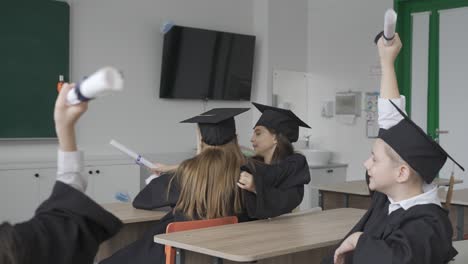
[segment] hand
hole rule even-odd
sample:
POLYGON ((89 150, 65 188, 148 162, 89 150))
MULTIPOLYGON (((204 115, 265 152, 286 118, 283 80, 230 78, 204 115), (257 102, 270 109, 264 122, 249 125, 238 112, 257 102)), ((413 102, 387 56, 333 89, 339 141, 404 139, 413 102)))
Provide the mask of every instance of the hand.
POLYGON ((345 263, 345 259, 346 253, 354 250, 355 249, 360 236, 362 235, 362 232, 355 232, 346 238, 336 250, 334 254, 334 263, 337 264, 343 264, 345 263))
POLYGON ((155 163, 153 168, 150 169, 151 172, 159 176, 160 175, 167 172, 172 171, 178 168, 178 165, 168 165, 160 163, 155 163))
POLYGON ((54 115, 55 127, 59 142, 60 149, 63 151, 77 151, 76 142, 74 126, 82 114, 86 111, 88 106, 87 102, 80 103, 76 105, 68 105, 66 102, 66 98, 69 91, 73 89, 74 85, 65 83, 62 87, 61 91, 57 99, 55 104, 54 115))
POLYGON ((388 65, 393 65, 397 56, 402 48, 402 44, 398 33, 397 34, 396 32, 393 40, 392 45, 388 46, 385 46, 383 37, 380 38, 377 43, 379 54, 380 59, 381 63, 383 66, 388 65))
POLYGON ((66 99, 68 92, 74 88, 75 84, 69 84, 65 83, 63 86, 55 104, 54 114, 54 118, 56 127, 73 127, 82 114, 87 111, 88 104, 87 102, 83 102, 76 105, 67 105, 66 99))
POLYGON ((249 172, 242 171, 240 175, 240 176, 239 180, 237 184, 240 188, 251 192, 256 193, 256 189, 254 181, 252 174, 248 173, 249 172))

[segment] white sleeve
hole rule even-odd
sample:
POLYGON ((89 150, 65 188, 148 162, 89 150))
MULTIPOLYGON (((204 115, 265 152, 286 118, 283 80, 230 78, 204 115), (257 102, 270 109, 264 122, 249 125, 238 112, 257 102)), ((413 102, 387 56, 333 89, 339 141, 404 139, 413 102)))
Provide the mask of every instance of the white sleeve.
POLYGON ((154 179, 160 176, 157 176, 159 175, 153 174, 151 175, 146 179, 145 180, 146 185, 147 185, 154 179))
MULTIPOLYGON (((404 117, 400 114, 394 106, 390 103, 388 99, 380 98, 379 96, 378 103, 378 115, 379 115, 378 119, 379 127, 384 129, 388 129, 399 123, 404 117)), ((405 96, 401 95, 400 98, 391 99, 392 102, 402 110, 406 114, 405 108, 406 106, 406 100, 405 96)))
POLYGON ((64 152, 58 149, 57 172, 57 180, 69 185, 78 190, 82 192, 85 192, 87 186, 88 178, 87 174, 84 173, 84 161, 83 152, 79 151, 73 152, 64 152))

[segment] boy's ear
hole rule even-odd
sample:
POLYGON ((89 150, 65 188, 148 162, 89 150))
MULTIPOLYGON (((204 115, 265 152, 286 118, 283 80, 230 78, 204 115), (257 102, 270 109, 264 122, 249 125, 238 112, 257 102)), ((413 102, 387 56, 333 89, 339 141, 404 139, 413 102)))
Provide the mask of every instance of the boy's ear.
POLYGON ((399 183, 403 183, 408 182, 410 178, 411 170, 408 165, 404 164, 402 164, 397 168, 398 170, 398 174, 396 180, 399 183))

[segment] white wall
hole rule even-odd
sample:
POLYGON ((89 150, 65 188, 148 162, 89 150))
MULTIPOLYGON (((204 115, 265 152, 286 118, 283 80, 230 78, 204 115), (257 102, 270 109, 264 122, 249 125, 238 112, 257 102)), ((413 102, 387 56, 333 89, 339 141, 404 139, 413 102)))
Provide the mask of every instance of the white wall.
MULTIPOLYGON (((105 64, 115 65, 124 71, 126 79, 126 90, 121 94, 105 98, 90 104, 89 113, 80 122, 78 133, 79 145, 90 154, 112 154, 116 152, 107 144, 110 138, 115 138, 141 152, 154 153, 191 151, 195 140, 193 126, 176 122, 209 108, 223 106, 251 106, 246 102, 211 102, 206 105, 198 101, 164 100, 158 99, 162 38, 158 28, 165 20, 173 20, 176 24, 257 35, 257 41, 252 100, 264 103, 271 103, 273 70, 307 71, 311 74, 309 85, 318 91, 313 99, 332 97, 336 91, 350 90, 361 91, 377 91, 379 83, 378 78, 369 76, 369 67, 379 64, 372 38, 382 27, 384 11, 394 4, 391 0, 376 1, 372 0, 347 1, 331 0, 323 1, 301 0, 290 1, 276 0, 200 0, 194 1, 184 0, 72 0, 71 5, 71 71, 74 81, 105 64)), ((318 119, 310 124, 313 128, 311 132, 325 147, 336 152, 335 161, 349 164, 348 179, 359 179, 363 177, 362 161, 368 156, 372 141, 365 137, 364 117, 360 117, 354 127, 341 124, 334 119, 318 119)), ((55 158, 56 143, 35 142, 0 142, 0 162, 31 157, 37 158, 49 156, 55 158)), ((258 112, 254 109, 238 118, 238 130, 242 144, 249 145, 252 125, 258 118, 258 112)), ((309 111, 319 111, 312 106, 309 111)))
POLYGON ((269 36, 270 46, 269 53, 271 70, 307 71, 307 31, 308 27, 307 8, 308 4, 307 0, 296 0, 292 1, 276 0, 270 0, 269 13, 270 18, 269 23, 269 36))
MULTIPOLYGON (((267 104, 272 104, 273 80, 273 72, 280 69, 283 70, 306 71, 307 65, 307 0, 283 1, 285 0, 254 0, 254 27, 257 38, 257 43, 259 47, 256 60, 255 80, 256 88, 253 93, 252 101, 267 104)), ((253 118, 254 125, 260 116, 258 111, 254 109, 253 118)))
MULTIPOLYGON (((87 115, 80 124, 80 128, 100 127, 93 136, 80 132, 79 140, 93 152, 102 150, 102 142, 107 142, 109 137, 114 137, 130 143, 137 149, 146 152, 184 151, 193 148, 195 140, 193 129, 194 125, 176 123, 212 107, 230 107, 249 106, 249 102, 209 102, 206 106, 200 101, 158 99, 162 43, 163 35, 159 33, 159 27, 164 21, 169 20, 181 25, 248 34, 252 34, 252 1, 211 0, 193 1, 172 1, 168 0, 150 1, 103 0, 99 1, 81 0, 72 5, 72 76, 84 76, 89 70, 99 67, 104 62, 119 67, 124 71, 126 79, 126 89, 124 93, 103 103, 91 105, 92 115, 87 115)), ((246 142, 250 128, 251 112, 238 117, 238 130, 242 142, 246 142)))
MULTIPOLYGON (((180 152, 191 151, 195 144, 194 125, 177 123, 180 121, 214 107, 250 107, 250 102, 210 102, 205 104, 200 101, 158 99, 163 35, 158 30, 164 21, 170 20, 181 25, 248 34, 254 34, 253 9, 253 1, 211 0, 184 1, 176 0, 74 0, 68 1, 71 5, 71 23, 70 28, 71 50, 71 78, 75 81, 105 65, 113 65, 124 71, 126 85, 125 90, 120 94, 100 99, 90 104, 88 112, 79 122, 77 137, 80 146, 88 154, 116 154, 115 150, 108 145, 109 139, 114 138, 140 152, 147 153, 180 152)), ((22 159, 55 159, 56 142, 26 141, 0 142, 0 162, 22 159)), ((251 133, 252 110, 237 117, 237 127, 241 143, 248 144, 251 133)))
MULTIPOLYGON (((252 91, 252 95, 251 100, 255 102, 268 103, 271 101, 271 83, 271 71, 269 67, 270 62, 269 55, 270 44, 269 37, 269 0, 253 0, 254 7, 253 10, 253 22, 254 32, 256 36, 256 48, 254 68, 254 73, 253 75, 255 87, 252 91)), ((252 110, 252 127, 260 116, 260 112, 256 110, 252 110)))
MULTIPOLYGON (((318 102, 323 99, 332 99, 336 91, 345 91, 349 90, 366 92, 367 91, 379 91, 379 77, 370 76, 370 67, 378 64, 378 57, 376 48, 373 42, 374 37, 383 27, 383 16, 386 9, 394 6, 392 0, 365 0, 353 1, 337 0, 317 1, 309 0, 308 15, 308 71, 311 75, 309 82, 309 86, 311 90, 312 101, 318 102)), ((364 179, 363 161, 369 156, 373 140, 367 138, 365 132, 365 115, 362 115, 353 126, 347 125, 337 122, 336 117, 329 119, 320 118, 311 123, 313 136, 316 142, 321 142, 319 146, 334 151, 334 161, 349 164, 347 175, 348 180, 364 179)), ((309 108, 310 116, 321 108, 318 104, 309 108)))

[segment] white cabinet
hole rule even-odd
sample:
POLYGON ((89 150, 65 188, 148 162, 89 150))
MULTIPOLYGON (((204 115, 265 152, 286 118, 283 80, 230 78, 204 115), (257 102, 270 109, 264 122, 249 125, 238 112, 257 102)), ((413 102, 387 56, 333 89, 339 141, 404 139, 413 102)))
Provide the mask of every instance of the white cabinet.
POLYGON ((89 195, 99 203, 108 203, 116 201, 115 196, 116 192, 122 192, 127 193, 132 200, 136 196, 140 189, 140 169, 138 165, 113 165, 111 166, 85 166, 85 173, 88 173, 88 181, 89 179, 88 190, 89 195))
POLYGON ((22 169, 16 170, 4 170, 0 171, 0 222, 7 221, 14 223, 28 220, 34 213, 39 204, 49 196, 52 187, 50 185, 51 179, 55 179, 55 169, 38 169, 36 170, 22 169))
POLYGON ((310 183, 304 186, 304 197, 302 202, 299 206, 300 210, 311 209, 309 208, 317 207, 319 203, 319 193, 317 189, 313 188, 314 185, 319 184, 324 184, 342 182, 346 181, 346 174, 347 164, 331 164, 323 166, 310 167, 310 173, 311 179, 310 183))
POLYGON ((347 165, 335 164, 337 165, 330 165, 330 167, 311 168, 310 171, 311 177, 311 181, 312 185, 315 184, 326 184, 333 183, 342 182, 346 181, 346 171, 347 165))
POLYGON ((50 169, 42 169, 38 170, 39 178, 38 176, 39 190, 39 196, 38 205, 42 203, 45 200, 49 198, 55 183, 56 179, 56 171, 55 167, 50 169))
MULTIPOLYGON (((49 197, 51 193, 56 180, 56 168, 43 168, 37 169, 32 168, 28 169, 6 169, 0 170, 0 222, 7 221, 15 223, 27 220, 33 215, 35 210, 43 201, 49 197)), ((84 173, 88 174, 88 186, 86 192, 87 195, 99 203, 107 203, 116 201, 114 196, 118 191, 125 192, 133 199, 140 190, 140 173, 139 166, 135 164, 108 164, 102 165, 85 166, 84 173)))

